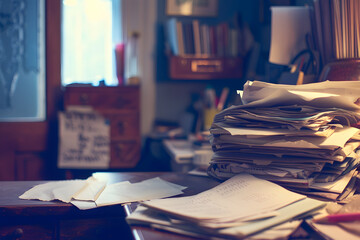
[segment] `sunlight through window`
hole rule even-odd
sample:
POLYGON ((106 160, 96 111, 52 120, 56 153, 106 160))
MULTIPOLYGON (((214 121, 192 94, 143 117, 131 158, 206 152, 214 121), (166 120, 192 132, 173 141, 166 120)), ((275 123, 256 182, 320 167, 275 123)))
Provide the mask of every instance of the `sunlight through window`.
POLYGON ((74 83, 80 83, 91 84, 96 86, 102 83, 109 86, 118 84, 115 67, 115 45, 121 42, 121 33, 120 0, 63 0, 62 5, 62 86, 74 83))

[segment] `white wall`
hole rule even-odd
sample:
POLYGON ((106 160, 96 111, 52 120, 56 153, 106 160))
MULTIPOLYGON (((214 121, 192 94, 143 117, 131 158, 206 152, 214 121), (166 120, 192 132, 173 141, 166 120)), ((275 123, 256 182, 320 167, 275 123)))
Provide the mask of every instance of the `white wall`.
POLYGON ((153 121, 155 117, 155 101, 156 97, 155 86, 155 66, 154 68, 155 60, 155 26, 157 11, 157 0, 122 0, 123 23, 124 29, 124 39, 126 40, 128 34, 135 31, 140 33, 139 44, 139 66, 140 72, 141 102, 141 133, 144 135, 150 132, 152 128, 153 121))

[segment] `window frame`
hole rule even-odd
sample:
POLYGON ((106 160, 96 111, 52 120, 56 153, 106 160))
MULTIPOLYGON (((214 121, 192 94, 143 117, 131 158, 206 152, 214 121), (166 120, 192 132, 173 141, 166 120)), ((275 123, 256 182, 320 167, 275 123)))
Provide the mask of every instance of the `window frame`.
POLYGON ((39 152, 46 151, 53 145, 56 138, 56 126, 57 112, 61 107, 61 94, 60 59, 60 8, 61 0, 45 0, 45 60, 46 76, 45 80, 46 90, 46 117, 45 121, 25 122, 0 122, 0 134, 1 138, 7 138, 8 141, 14 142, 14 151, 21 152, 39 152))

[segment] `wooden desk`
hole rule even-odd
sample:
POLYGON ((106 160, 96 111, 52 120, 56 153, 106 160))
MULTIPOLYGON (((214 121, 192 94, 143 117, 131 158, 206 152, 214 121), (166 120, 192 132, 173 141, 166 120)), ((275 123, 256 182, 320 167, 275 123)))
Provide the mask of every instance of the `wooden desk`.
MULTIPOLYGON (((188 240, 193 238, 184 236, 155 230, 150 228, 134 226, 130 229, 125 221, 125 216, 130 213, 136 208, 136 204, 125 205, 125 207, 119 205, 115 205, 88 210, 79 210, 70 204, 59 202, 45 202, 33 200, 22 200, 17 197, 32 187, 46 181, 28 181, 8 182, 0 182, 0 239, 59 239, 63 240, 68 239, 135 239, 157 240, 159 239, 188 240), (18 238, 19 232, 22 232, 22 237, 18 238)), ((216 186, 220 183, 213 179, 207 177, 195 176, 179 173, 169 173, 165 172, 153 173, 126 172, 118 173, 104 173, 94 173, 97 178, 106 179, 109 183, 113 183, 127 180, 133 183, 158 176, 165 180, 185 186, 189 186, 184 191, 184 195, 193 195, 216 186)))
MULTIPOLYGON (((184 190, 184 195, 193 195, 214 187, 220 183, 212 178, 206 177, 189 175, 185 173, 178 173, 160 172, 156 173, 153 172, 149 173, 95 173, 95 177, 108 180, 110 182, 117 182, 127 180, 131 182, 137 182, 146 179, 158 176, 167 181, 178 184, 184 186, 188 186, 188 188, 184 190)), ((161 239, 172 240, 189 240, 194 238, 156 230, 150 228, 137 226, 133 226, 131 229, 133 236, 135 240, 157 240, 161 239)), ((137 204, 130 204, 124 206, 126 213, 129 214, 136 209, 137 204)))
MULTIPOLYGON (((163 179, 183 186, 187 186, 188 188, 184 190, 184 196, 187 196, 196 194, 214 187, 220 183, 220 182, 208 177, 187 175, 186 173, 177 173, 162 172, 158 173, 95 173, 96 177, 105 179, 111 182, 117 182, 127 180, 131 182, 137 182, 146 179, 159 176, 163 179)), ((193 240, 198 238, 194 238, 178 234, 157 230, 147 227, 131 226, 131 231, 135 240, 193 240)), ((307 226, 304 224, 288 239, 308 239, 319 239, 323 240, 324 239, 307 226)), ((136 209, 137 205, 138 204, 135 203, 124 206, 127 216, 136 209)))
MULTIPOLYGON (((34 186, 48 181, 2 181, 0 184, 0 239, 62 239, 133 239, 129 228, 125 221, 125 212, 124 207, 120 205, 116 205, 83 211, 78 209, 70 204, 54 201, 48 202, 18 199, 20 195, 34 186)), ((214 186, 218 183, 214 179, 204 178, 172 173, 137 173, 126 172, 122 173, 96 173, 95 175, 103 179, 107 179, 109 183, 124 181, 136 182, 156 176, 160 176, 166 180, 188 186, 194 186, 194 180, 197 183, 195 187, 191 187, 185 190, 186 194, 194 194, 214 186)), ((159 236, 167 236, 160 233, 149 229, 133 228, 134 236, 143 235, 148 239, 158 239, 159 236), (154 238, 148 237, 147 236, 154 236, 154 238)))
POLYGON ((16 182, 0 182, 0 239, 59 239, 63 240, 68 239, 119 239, 119 235, 125 237, 121 239, 131 239, 131 233, 124 220, 125 213, 123 207, 118 205, 84 211, 79 210, 70 204, 59 202, 47 202, 32 200, 22 200, 17 197, 32 187, 46 181, 20 181, 16 182))

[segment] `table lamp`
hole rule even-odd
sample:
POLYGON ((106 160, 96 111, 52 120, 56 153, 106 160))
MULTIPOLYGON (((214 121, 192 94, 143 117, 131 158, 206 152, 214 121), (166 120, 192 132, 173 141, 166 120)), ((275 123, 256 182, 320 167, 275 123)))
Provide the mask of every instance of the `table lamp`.
POLYGON ((278 6, 276 7, 271 7, 271 11, 272 15, 271 20, 271 42, 270 51, 269 62, 276 64, 283 65, 289 65, 294 57, 301 51, 308 48, 306 41, 306 36, 311 33, 310 12, 309 7, 303 6, 294 6, 290 7, 284 6, 278 6))

